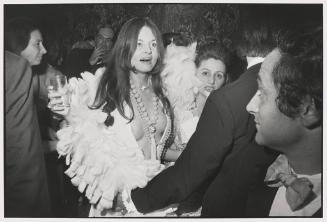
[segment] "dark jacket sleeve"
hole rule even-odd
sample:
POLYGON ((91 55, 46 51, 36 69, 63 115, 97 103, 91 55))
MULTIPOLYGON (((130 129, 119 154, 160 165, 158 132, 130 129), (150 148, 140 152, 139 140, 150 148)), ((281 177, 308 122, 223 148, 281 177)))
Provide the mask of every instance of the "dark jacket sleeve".
POLYGON ((49 216, 50 207, 43 150, 41 144, 40 130, 37 118, 32 77, 32 72, 28 61, 18 55, 5 51, 5 144, 4 148, 5 158, 5 168, 4 172, 5 180, 5 185, 4 210, 5 216, 12 217, 40 217, 49 216))
POLYGON ((215 174, 222 162, 226 154, 231 148, 232 144, 233 127, 233 117, 229 105, 226 101, 223 93, 217 93, 209 96, 199 121, 195 132, 191 138, 182 154, 176 162, 174 166, 168 168, 158 175, 144 188, 139 188, 132 191, 132 199, 139 212, 146 213, 162 208, 170 204, 179 202, 183 200, 215 174))

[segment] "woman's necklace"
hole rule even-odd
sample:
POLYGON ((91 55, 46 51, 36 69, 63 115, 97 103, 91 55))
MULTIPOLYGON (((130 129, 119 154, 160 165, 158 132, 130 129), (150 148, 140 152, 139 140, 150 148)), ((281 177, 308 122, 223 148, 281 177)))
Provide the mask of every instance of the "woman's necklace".
POLYGON ((153 96, 154 114, 152 121, 149 114, 146 108, 141 97, 139 89, 134 85, 132 79, 130 79, 130 83, 131 87, 130 93, 131 97, 135 100, 137 109, 144 124, 144 127, 145 133, 149 140, 151 144, 151 159, 156 159, 156 143, 154 137, 154 135, 156 131, 156 127, 159 116, 159 101, 158 97, 154 94, 153 96))
POLYGON ((149 132, 153 134, 156 132, 156 126, 158 119, 159 112, 158 111, 158 107, 159 101, 158 97, 154 94, 153 96, 154 114, 153 118, 150 118, 150 116, 143 102, 142 98, 140 94, 140 90, 133 84, 132 80, 130 81, 131 87, 130 94, 132 95, 136 102, 137 108, 141 117, 141 119, 145 122, 147 126, 146 127, 149 132))

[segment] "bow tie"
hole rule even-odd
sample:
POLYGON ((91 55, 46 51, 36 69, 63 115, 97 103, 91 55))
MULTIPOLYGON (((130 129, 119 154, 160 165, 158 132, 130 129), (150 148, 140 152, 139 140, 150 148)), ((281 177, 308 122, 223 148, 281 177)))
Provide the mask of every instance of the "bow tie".
POLYGON ((312 201, 316 196, 312 189, 313 189, 313 185, 310 180, 304 177, 298 178, 294 172, 289 165, 286 155, 280 155, 270 167, 268 168, 265 180, 266 184, 271 187, 275 187, 286 186, 286 199, 292 211, 298 210, 302 208, 312 201))

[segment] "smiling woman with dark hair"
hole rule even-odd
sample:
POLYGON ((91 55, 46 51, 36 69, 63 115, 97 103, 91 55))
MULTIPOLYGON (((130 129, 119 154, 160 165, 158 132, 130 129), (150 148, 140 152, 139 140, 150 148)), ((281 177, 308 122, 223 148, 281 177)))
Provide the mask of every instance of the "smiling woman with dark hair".
POLYGON ((199 107, 199 113, 201 113, 207 98, 212 91, 217 90, 224 86, 229 80, 227 69, 230 61, 230 54, 226 47, 222 46, 224 45, 210 43, 212 44, 207 44, 203 45, 198 49, 197 54, 195 60, 195 64, 197 68, 196 74, 195 74, 198 79, 202 82, 202 86, 200 88, 200 95, 198 99, 199 107))
POLYGON ((41 32, 33 21, 27 18, 17 18, 9 21, 5 26, 5 39, 4 43, 5 46, 5 50, 12 52, 27 59, 31 66, 38 65, 40 64, 43 56, 46 52, 46 50, 43 45, 43 40, 41 32))
POLYGON ((39 30, 30 19, 20 18, 12 20, 5 24, 5 129, 5 190, 4 215, 7 217, 50 217, 50 208, 43 150, 41 143, 40 130, 36 110, 35 96, 34 93, 38 91, 33 83, 31 66, 40 64, 43 55, 46 51, 42 44, 42 36, 39 30))

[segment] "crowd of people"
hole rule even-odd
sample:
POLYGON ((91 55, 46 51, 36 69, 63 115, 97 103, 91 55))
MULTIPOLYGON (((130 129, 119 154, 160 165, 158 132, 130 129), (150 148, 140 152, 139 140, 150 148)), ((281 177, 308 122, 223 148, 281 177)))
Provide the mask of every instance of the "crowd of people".
POLYGON ((240 57, 246 60, 247 67, 237 80, 231 81, 229 69, 233 64, 231 57, 233 51, 218 41, 199 44, 192 42, 180 33, 166 33, 162 35, 157 26, 150 18, 133 18, 124 23, 116 37, 109 25, 100 27, 95 37, 75 43, 60 68, 48 63, 43 71, 37 68, 46 52, 40 29, 29 18, 15 18, 5 23, 5 175, 4 212, 6 217, 103 217, 142 217, 146 216, 161 217, 231 217, 235 218, 280 216, 287 217, 322 217, 322 169, 323 45, 321 24, 305 26, 282 28, 263 19, 248 20, 240 28, 235 49, 240 57), (57 152, 68 165, 60 168, 60 181, 70 181, 65 186, 59 185, 56 189, 48 183, 53 175, 47 175, 45 152, 57 152), (46 89, 51 79, 65 74, 69 82, 65 94, 69 100, 69 106, 63 104, 64 93, 46 89), (57 212, 51 193, 54 188, 65 194, 57 196, 66 200, 66 206, 71 212, 64 215, 57 212), (47 113, 49 121, 45 121, 39 110, 47 113))

